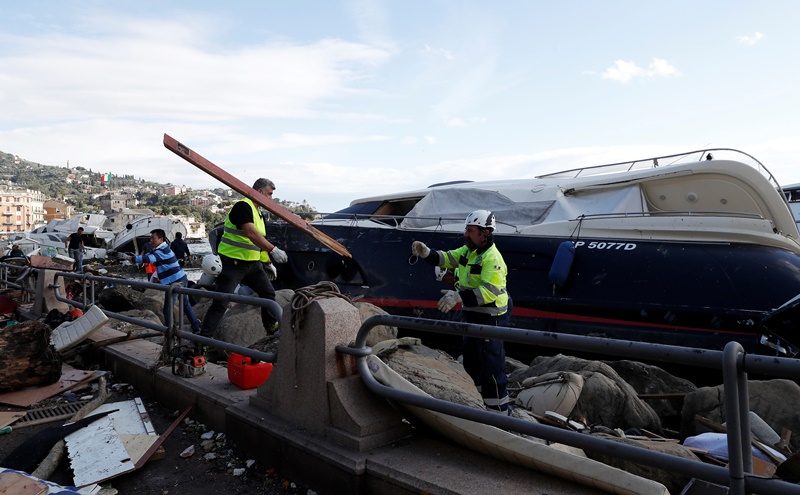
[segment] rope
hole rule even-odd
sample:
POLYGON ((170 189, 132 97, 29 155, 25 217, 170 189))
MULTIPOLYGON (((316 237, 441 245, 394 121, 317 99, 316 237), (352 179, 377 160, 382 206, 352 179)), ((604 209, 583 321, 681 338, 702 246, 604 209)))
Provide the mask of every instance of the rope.
POLYGON ((314 285, 302 288, 296 290, 291 302, 291 307, 292 311, 291 318, 291 328, 294 330, 299 329, 305 314, 305 310, 315 301, 331 297, 337 297, 345 299, 352 304, 352 301, 349 295, 342 294, 335 283, 328 281, 323 281, 314 285))

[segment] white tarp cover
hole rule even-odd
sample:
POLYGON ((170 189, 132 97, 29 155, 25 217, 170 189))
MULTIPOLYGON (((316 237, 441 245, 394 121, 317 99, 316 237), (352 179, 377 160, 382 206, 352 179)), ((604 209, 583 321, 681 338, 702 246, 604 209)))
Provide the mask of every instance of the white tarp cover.
POLYGON ((443 223, 463 222, 467 215, 473 211, 480 209, 490 210, 494 213, 497 222, 507 224, 525 226, 537 224, 543 220, 553 205, 554 201, 524 202, 516 202, 496 191, 481 189, 471 189, 448 188, 449 189, 433 190, 417 203, 413 209, 407 214, 400 227, 410 229, 431 227, 439 224, 441 219, 443 223))
POLYGON ((646 204, 638 185, 631 185, 626 187, 611 189, 576 191, 565 195, 560 191, 555 204, 547 217, 546 222, 562 221, 575 219, 582 215, 637 213, 647 212, 646 204))

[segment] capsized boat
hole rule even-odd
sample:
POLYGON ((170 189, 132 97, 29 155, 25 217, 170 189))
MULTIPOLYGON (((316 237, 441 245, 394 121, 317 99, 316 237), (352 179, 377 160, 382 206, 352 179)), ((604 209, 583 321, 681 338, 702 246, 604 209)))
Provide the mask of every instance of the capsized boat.
POLYGON ((310 223, 345 246, 353 258, 342 257, 282 222, 269 222, 268 237, 289 253, 289 262, 279 266, 278 287, 299 288, 324 280, 334 281, 343 291, 395 314, 439 319, 455 317, 436 310, 441 289, 449 288, 435 278, 433 268, 410 254, 411 242, 418 239, 434 249, 454 249, 463 244, 464 217, 476 208, 494 211, 497 223, 494 239, 508 266, 508 291, 513 300, 514 327, 715 349, 734 339, 751 352, 772 353, 800 347, 800 332, 794 330, 800 322, 800 302, 790 312, 785 305, 779 319, 773 313, 800 293, 800 250, 798 228, 778 183, 762 164, 748 154, 729 149, 715 149, 571 170, 526 179, 438 184, 422 190, 369 197, 353 201, 349 207, 310 223), (567 240, 574 246, 574 258, 562 258, 557 251, 567 240), (772 332, 767 323, 781 321, 779 332, 772 332))
POLYGON ((150 241, 150 235, 153 229, 161 229, 165 231, 166 235, 166 239, 170 242, 175 239, 175 233, 180 232, 184 237, 187 231, 186 227, 180 220, 159 216, 145 216, 134 220, 129 223, 122 229, 116 232, 113 238, 109 243, 109 249, 116 252, 135 253, 140 253, 146 243, 150 241))

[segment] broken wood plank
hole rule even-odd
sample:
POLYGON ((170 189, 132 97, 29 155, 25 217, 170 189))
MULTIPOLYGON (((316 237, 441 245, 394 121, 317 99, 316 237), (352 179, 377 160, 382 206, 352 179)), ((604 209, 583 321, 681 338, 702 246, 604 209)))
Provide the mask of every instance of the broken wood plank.
POLYGON ((166 439, 188 414, 194 406, 192 404, 185 409, 167 429, 167 430, 158 437, 158 439, 139 460, 136 464, 135 468, 138 469, 145 464, 163 443, 166 439))
POLYGON ((788 456, 793 455, 789 444, 793 433, 790 429, 783 427, 781 433, 779 442, 773 447, 777 448, 775 449, 788 456))
POLYGON ((45 386, 14 391, 0 394, 0 403, 21 407, 27 407, 34 403, 39 402, 53 396, 78 387, 99 378, 99 374, 93 371, 86 371, 76 370, 69 366, 64 364, 64 370, 61 375, 61 379, 55 383, 45 386))
POLYGON ((42 495, 47 493, 49 489, 46 485, 18 473, 8 472, 0 473, 0 495, 42 495))
MULTIPOLYGON (((45 458, 34 471, 32 474, 41 479, 47 479, 51 477, 56 470, 62 459, 66 448, 65 441, 62 439, 53 447, 45 458)), ((106 401, 110 394, 107 389, 106 379, 102 375, 99 377, 98 390, 98 397, 83 406, 75 413, 70 422, 76 421, 86 417, 88 414, 96 409, 106 401)))
POLYGON ((8 411, 10 412, 2 411, 4 412, 0 412, 0 428, 10 425, 14 423, 18 420, 24 417, 27 414, 24 412, 8 411))
POLYGON ((261 206, 265 208, 305 234, 311 236, 333 251, 345 257, 352 257, 348 250, 339 242, 314 227, 295 213, 287 209, 270 198, 253 189, 234 176, 228 173, 191 149, 165 133, 163 141, 165 147, 177 155, 261 206))

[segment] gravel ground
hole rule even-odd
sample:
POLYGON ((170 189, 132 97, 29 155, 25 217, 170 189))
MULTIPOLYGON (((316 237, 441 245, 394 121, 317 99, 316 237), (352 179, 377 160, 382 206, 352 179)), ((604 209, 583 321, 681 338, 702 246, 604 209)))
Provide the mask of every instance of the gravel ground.
MULTIPOLYGON (((282 476, 269 466, 263 466, 247 457, 216 431, 213 440, 205 441, 200 436, 207 431, 205 426, 186 418, 166 439, 163 444, 166 454, 164 459, 150 461, 140 469, 100 484, 109 488, 108 495, 115 493, 145 495, 179 495, 212 494, 216 495, 251 494, 297 494, 310 495, 314 492, 282 476), (192 445, 196 451, 192 456, 184 458, 180 455, 192 445)), ((105 403, 125 401, 138 397, 142 398, 156 432, 163 434, 179 415, 178 411, 169 410, 144 396, 140 396, 132 386, 114 382, 110 376, 109 384, 111 395, 105 403)), ((12 429, 12 433, 0 436, 0 460, 4 458, 20 444, 40 431, 60 424, 55 423, 12 429)), ((65 458, 50 480, 66 486, 72 486, 72 473, 65 458)), ((64 403, 68 400, 63 396, 57 396, 32 407, 45 407, 64 403)), ((0 405, 1 411, 12 411, 21 409, 0 405)), ((74 393, 79 396, 90 394, 89 390, 74 393)))

